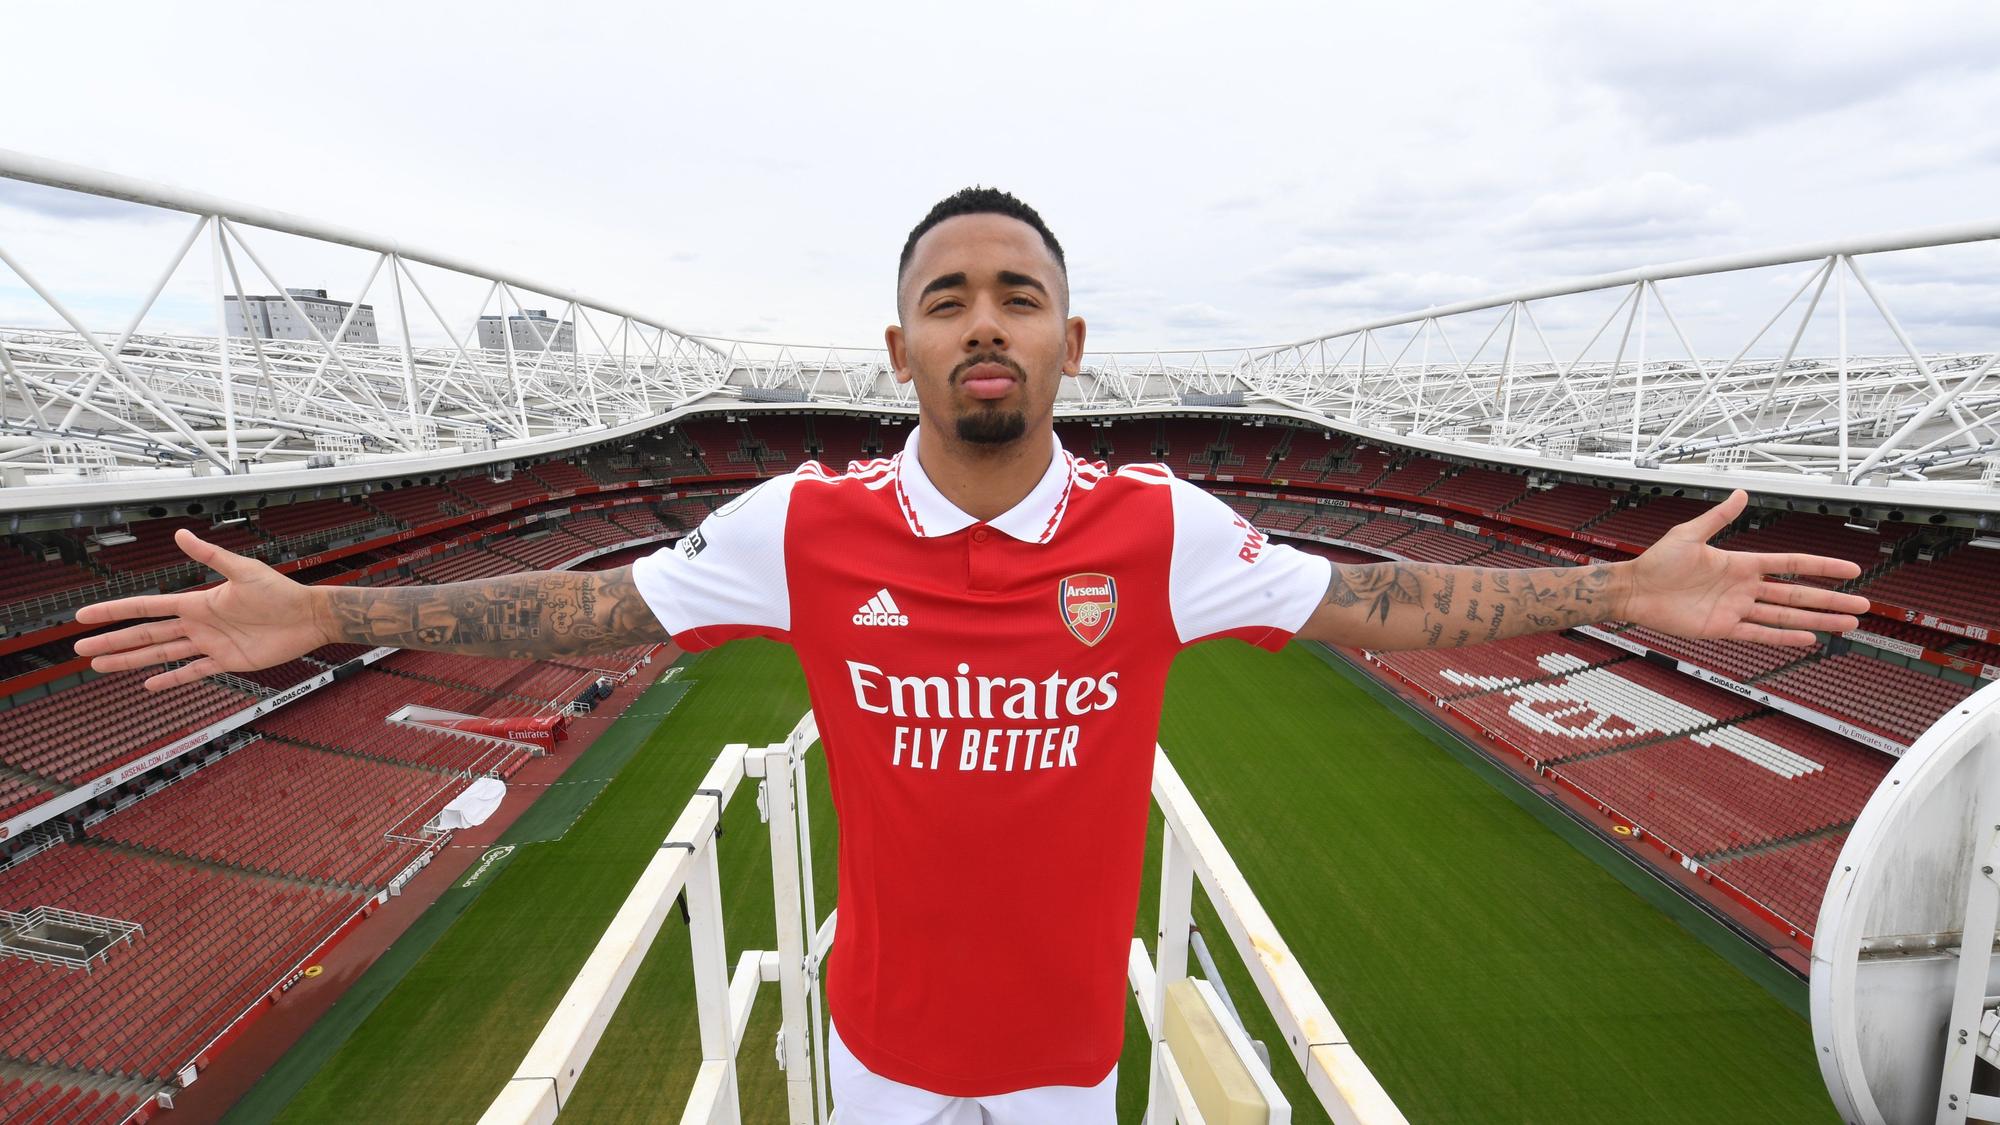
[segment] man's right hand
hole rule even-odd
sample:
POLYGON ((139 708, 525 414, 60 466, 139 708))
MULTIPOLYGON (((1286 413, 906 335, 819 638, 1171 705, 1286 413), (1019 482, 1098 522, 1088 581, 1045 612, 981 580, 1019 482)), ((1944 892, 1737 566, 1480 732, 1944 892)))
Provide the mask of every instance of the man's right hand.
POLYGON ((320 591, 287 578, 263 562, 205 542, 186 529, 176 531, 176 543, 191 558, 223 576, 222 584, 177 594, 147 595, 95 603, 78 608, 75 618, 79 623, 95 624, 151 618, 156 620, 79 640, 73 648, 78 655, 90 657, 93 670, 115 672, 184 660, 191 662, 149 677, 143 686, 155 692, 218 673, 257 670, 286 662, 331 642, 320 591))

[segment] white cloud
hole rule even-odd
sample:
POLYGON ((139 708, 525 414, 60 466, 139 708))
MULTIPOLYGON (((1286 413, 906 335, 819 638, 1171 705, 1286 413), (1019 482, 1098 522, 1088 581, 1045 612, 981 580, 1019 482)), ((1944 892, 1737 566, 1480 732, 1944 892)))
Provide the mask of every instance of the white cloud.
POLYGON ((1855 0, 1839 0, 1808 8, 1765 0, 1690 0, 1668 10, 1622 5, 1594 5, 1563 11, 1549 20, 1556 39, 1575 49, 1579 73, 1611 93, 1636 120, 1663 138, 1680 140, 1780 128, 1800 118, 1841 113, 1890 96, 1913 85, 1953 82, 1991 68, 2000 14, 1991 4, 1953 0, 1886 5, 1855 0))
MULTIPOLYGON (((1706 185, 1690 183, 1668 172, 1650 171, 1630 179, 1541 195, 1500 225, 1514 242, 1530 247, 1570 251, 1595 250, 1602 247, 1641 248, 1650 254, 1655 246, 1694 247, 1734 230, 1742 220, 1741 208, 1706 185)), ((1676 258, 1694 256, 1689 251, 1675 253, 1676 258)))
POLYGON ((1358 281, 1379 273, 1382 268, 1377 256, 1352 247, 1324 245, 1306 245, 1289 250, 1275 262, 1256 271, 1254 277, 1264 283, 1288 288, 1305 289, 1330 286, 1358 281))

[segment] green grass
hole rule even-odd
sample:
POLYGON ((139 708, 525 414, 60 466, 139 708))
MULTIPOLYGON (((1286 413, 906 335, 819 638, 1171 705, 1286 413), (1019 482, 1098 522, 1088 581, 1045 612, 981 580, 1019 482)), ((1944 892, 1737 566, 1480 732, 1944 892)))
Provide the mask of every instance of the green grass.
MULTIPOLYGON (((1228 642, 1185 653, 1172 678, 1162 742, 1330 1007, 1381 1082, 1413 1121, 1833 1121, 1801 1017, 1711 948, 1721 930, 1663 912, 1609 850, 1586 856, 1523 803, 1306 648, 1271 656, 1228 642)), ((279 1116, 290 1122, 473 1120, 503 1084, 722 743, 778 740, 808 705, 795 660, 776 644, 740 641, 691 665, 695 687, 561 841, 528 844, 339 1046, 301 1045, 305 1065, 325 1060, 279 1116)), ((591 1123, 676 1119, 697 1058, 685 928, 670 918, 564 1114, 591 1123)), ((731 806, 720 848, 731 950, 771 943, 768 841, 746 790, 731 806)), ((1302 1121, 1323 1120, 1204 901, 1196 912, 1254 1034, 1274 1045, 1275 1068, 1302 1121)), ((771 1063, 777 990, 763 989, 740 1059, 747 1122, 782 1120, 780 1076, 771 1063)), ((813 757, 814 844, 821 908, 832 901, 834 831, 821 756, 813 757)), ((1121 1118, 1134 1121, 1144 1098, 1144 1051, 1133 1016, 1121 1073, 1121 1118)), ((1137 930, 1150 935, 1158 870, 1149 857, 1137 930)))
MULTIPOLYGON (((292 1122, 473 1121, 505 1082, 725 741, 772 742, 784 736, 807 707, 803 683, 790 652, 775 645, 743 643, 693 662, 682 675, 698 682, 668 719, 559 841, 522 845, 504 870, 286 1106, 277 1120, 292 1122)), ((623 1072, 640 1090, 664 1090, 686 1082, 695 1058, 691 1008, 684 1003, 655 1008, 644 991, 632 993, 616 1028, 652 1010, 665 1018, 648 1028, 648 1044, 628 1070, 620 1036, 606 1037, 604 1064, 589 1071, 590 1078, 623 1072)), ((744 934, 771 935, 768 846, 759 857, 754 802, 739 797, 725 826, 722 861, 727 898, 732 947, 744 947, 744 934), (749 928, 759 911, 765 920, 759 932, 749 928)), ((638 983, 655 989, 664 979, 689 990, 686 932, 675 917, 666 924, 638 983)), ((642 1120, 618 1115, 577 1120, 642 1120)))
MULTIPOLYGON (((1412 1121, 1654 1122, 1834 1120, 1801 1017, 1495 787, 1301 646, 1270 659, 1236 646, 1209 645, 1184 654, 1174 671, 1161 742, 1330 1008, 1379 1080, 1412 1121)), ((1273 1066, 1295 1106, 1310 1102, 1293 1066, 1273 1066)), ((1242 1009, 1253 994, 1245 977, 1223 972, 1242 1009)))

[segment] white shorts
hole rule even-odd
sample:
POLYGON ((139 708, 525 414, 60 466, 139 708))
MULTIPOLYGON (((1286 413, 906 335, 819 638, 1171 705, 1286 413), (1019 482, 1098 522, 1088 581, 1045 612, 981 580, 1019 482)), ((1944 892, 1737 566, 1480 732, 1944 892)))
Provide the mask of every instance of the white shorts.
POLYGON ((1047 1125, 1052 1122, 1079 1125, 1116 1125, 1116 1066, 1094 1087, 1051 1085, 974 1098, 946 1096, 874 1075, 846 1049, 836 1030, 830 1028, 828 1061, 830 1088, 834 1111, 831 1125, 1047 1125))

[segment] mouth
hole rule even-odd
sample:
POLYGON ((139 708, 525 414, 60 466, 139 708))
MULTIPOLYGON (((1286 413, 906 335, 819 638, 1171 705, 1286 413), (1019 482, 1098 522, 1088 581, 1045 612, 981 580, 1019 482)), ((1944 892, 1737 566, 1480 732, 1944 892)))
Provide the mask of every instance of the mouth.
POLYGON ((998 399, 1009 393, 1018 381, 1018 377, 1013 369, 1003 364, 994 362, 981 362, 967 369, 960 375, 960 384, 971 397, 984 400, 998 399))

